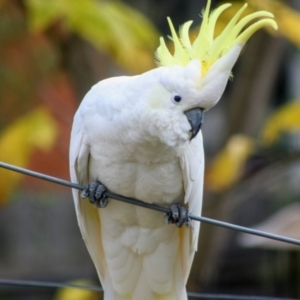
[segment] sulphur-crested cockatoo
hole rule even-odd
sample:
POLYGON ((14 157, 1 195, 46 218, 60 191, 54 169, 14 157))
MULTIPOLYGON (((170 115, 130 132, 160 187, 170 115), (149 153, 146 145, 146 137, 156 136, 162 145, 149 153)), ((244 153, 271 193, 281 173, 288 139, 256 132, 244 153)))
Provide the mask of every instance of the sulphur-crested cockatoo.
POLYGON ((193 43, 189 40, 189 30, 192 20, 182 26, 178 37, 170 20, 168 18, 175 50, 171 55, 162 37, 156 55, 159 67, 137 76, 124 76, 111 78, 101 81, 92 87, 83 100, 75 116, 71 135, 70 158, 71 180, 89 187, 81 194, 78 190, 73 190, 77 216, 82 235, 95 266, 104 289, 104 300, 180 300, 187 299, 185 287, 198 241, 199 222, 189 220, 187 212, 199 216, 201 212, 204 165, 203 144, 200 129, 204 112, 214 106, 219 100, 224 90, 232 69, 244 44, 255 31, 265 26, 277 27, 272 14, 265 11, 256 12, 239 20, 246 5, 234 16, 219 36, 214 38, 215 25, 219 15, 231 5, 225 3, 210 14, 210 1, 208 1, 200 31, 193 43), (172 212, 165 217, 159 212, 113 200, 106 199, 103 195, 104 186, 110 191, 125 196, 139 199, 145 202, 172 208, 172 212), (244 27, 257 18, 261 18, 243 31, 244 27), (180 227, 184 223, 191 226, 180 227), (166 224, 174 222, 177 226, 166 224))

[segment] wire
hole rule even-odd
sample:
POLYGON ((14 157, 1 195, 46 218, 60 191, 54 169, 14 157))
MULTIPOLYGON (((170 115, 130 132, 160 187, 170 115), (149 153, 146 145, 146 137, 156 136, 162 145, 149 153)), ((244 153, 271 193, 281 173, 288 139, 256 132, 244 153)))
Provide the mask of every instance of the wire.
POLYGON ((258 296, 238 295, 222 294, 218 294, 198 293, 194 293, 191 292, 187 293, 189 297, 200 299, 204 299, 223 300, 298 300, 300 299, 282 298, 274 297, 258 296))
MULTIPOLYGON (((193 220, 206 223, 225 228, 263 237, 283 242, 300 246, 300 240, 287 237, 266 232, 245 227, 221 221, 209 218, 196 216, 189 214, 189 217, 193 220)), ((0 162, 0 167, 27 175, 62 185, 80 190, 86 189, 86 186, 71 182, 47 175, 36 172, 22 168, 2 162, 0 162)), ((170 212, 169 208, 163 207, 153 204, 146 203, 140 200, 127 197, 107 191, 105 193, 107 197, 113 199, 135 205, 158 211, 166 213, 170 212)))
MULTIPOLYGON (((90 286, 73 284, 69 283, 47 282, 43 281, 23 280, 0 279, 0 285, 15 286, 31 287, 44 288, 66 288, 81 289, 99 292, 103 292, 103 288, 99 286, 90 286)), ((232 300, 296 300, 298 299, 283 298, 279 298, 259 296, 236 295, 220 294, 219 295, 206 293, 202 293, 188 292, 188 296, 192 298, 203 299, 209 299, 232 300)))
MULTIPOLYGON (((27 280, 18 280, 4 279, 0 279, 0 285, 17 286, 29 287, 48 288, 68 288, 81 289, 99 292, 103 292, 103 288, 99 286, 89 286, 81 285, 66 283, 50 282, 46 282, 27 280)), ((188 296, 193 298, 204 299, 209 299, 238 300, 297 300, 295 299, 280 298, 268 297, 257 296, 235 295, 217 295, 213 294, 203 293, 187 292, 188 296)))
POLYGON ((103 288, 99 286, 90 286, 80 285, 68 283, 48 282, 43 281, 23 280, 2 279, 0 279, 0 285, 17 286, 29 287, 48 288, 75 288, 94 291, 99 292, 103 292, 103 288))

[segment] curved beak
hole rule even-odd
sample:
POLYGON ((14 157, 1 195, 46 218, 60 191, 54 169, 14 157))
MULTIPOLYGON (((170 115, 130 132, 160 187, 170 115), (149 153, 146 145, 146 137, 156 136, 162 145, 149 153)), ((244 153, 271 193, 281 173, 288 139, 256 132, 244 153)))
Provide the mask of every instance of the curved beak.
POLYGON ((190 140, 191 140, 197 135, 200 130, 203 123, 204 117, 204 110, 201 108, 197 107, 186 111, 184 113, 186 116, 191 126, 191 131, 190 129, 191 135, 190 140))

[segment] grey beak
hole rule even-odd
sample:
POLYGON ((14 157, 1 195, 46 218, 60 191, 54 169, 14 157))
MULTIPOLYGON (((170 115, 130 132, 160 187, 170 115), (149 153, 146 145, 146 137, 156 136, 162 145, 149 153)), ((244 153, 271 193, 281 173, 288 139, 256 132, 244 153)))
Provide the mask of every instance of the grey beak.
POLYGON ((203 123, 204 117, 204 110, 201 108, 197 107, 184 112, 191 126, 191 131, 190 129, 191 135, 190 140, 192 140, 198 133, 203 123))

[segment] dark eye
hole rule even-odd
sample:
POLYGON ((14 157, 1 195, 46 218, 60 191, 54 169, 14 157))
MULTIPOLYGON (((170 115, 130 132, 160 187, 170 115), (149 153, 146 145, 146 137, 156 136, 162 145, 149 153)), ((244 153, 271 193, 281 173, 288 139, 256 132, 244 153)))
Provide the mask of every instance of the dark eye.
POLYGON ((182 100, 181 96, 177 95, 174 96, 174 101, 176 102, 180 102, 182 100))

